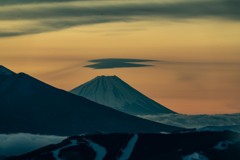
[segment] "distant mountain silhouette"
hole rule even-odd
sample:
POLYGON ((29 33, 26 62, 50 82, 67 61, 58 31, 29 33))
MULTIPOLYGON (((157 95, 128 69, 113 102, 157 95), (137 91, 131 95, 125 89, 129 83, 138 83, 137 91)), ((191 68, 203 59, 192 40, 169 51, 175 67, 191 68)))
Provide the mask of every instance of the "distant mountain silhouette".
POLYGON ((9 75, 16 74, 14 72, 1 65, 0 66, 0 74, 9 75))
MULTIPOLYGON (((92 132, 97 131, 109 133, 116 132, 149 132, 172 131, 177 130, 180 128, 171 126, 153 122, 132 116, 120 112, 96 103, 62 90, 55 88, 36 79, 24 73, 20 73, 18 74, 0 74, 0 133, 31 133, 36 134, 59 135, 69 136, 87 132, 92 132)), ((2 66, 0 70, 4 68, 2 66)))
POLYGON ((173 111, 169 109, 147 97, 126 83, 118 77, 116 76, 99 76, 81 85, 70 91, 70 92, 75 94, 86 98, 90 100, 98 103, 115 109, 132 115, 154 115, 161 114, 174 113, 173 111))

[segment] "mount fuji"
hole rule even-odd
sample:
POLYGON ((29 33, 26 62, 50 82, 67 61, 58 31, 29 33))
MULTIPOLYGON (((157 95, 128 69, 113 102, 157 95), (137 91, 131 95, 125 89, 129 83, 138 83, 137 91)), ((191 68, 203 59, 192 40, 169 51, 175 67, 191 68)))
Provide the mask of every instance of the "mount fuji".
POLYGON ((89 81, 70 91, 72 93, 86 98, 97 103, 110 107, 111 107, 119 111, 133 115, 154 115, 163 114, 174 113, 173 111, 169 109, 147 97, 126 83, 118 77, 116 76, 99 76, 89 81))
POLYGON ((2 66, 0 68, 0 133, 26 133, 50 135, 59 135, 64 136, 77 135, 83 133, 100 131, 105 133, 122 132, 159 132, 164 131, 169 132, 181 129, 181 128, 162 124, 143 119, 126 114, 88 100, 84 98, 56 88, 40 81, 24 73, 20 73, 16 74, 2 66))

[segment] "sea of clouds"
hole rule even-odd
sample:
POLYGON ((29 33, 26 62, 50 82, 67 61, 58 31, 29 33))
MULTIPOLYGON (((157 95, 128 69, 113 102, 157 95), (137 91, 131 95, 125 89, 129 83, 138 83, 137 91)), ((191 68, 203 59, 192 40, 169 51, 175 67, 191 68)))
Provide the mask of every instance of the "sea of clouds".
POLYGON ((23 154, 37 149, 41 147, 47 146, 47 145, 51 144, 55 144, 60 142, 67 137, 63 137, 51 135, 37 135, 26 133, 19 133, 17 134, 0 134, 0 157, 3 156, 11 156, 23 154))

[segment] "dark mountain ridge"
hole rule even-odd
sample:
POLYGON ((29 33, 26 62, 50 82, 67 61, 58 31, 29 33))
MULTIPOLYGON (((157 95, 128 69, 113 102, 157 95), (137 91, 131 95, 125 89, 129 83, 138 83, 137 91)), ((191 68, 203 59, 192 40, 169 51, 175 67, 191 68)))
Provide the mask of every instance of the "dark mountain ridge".
POLYGON ((24 73, 10 75, 0 74, 0 133, 27 133, 51 135, 61 135, 66 136, 75 135, 88 132, 93 132, 97 131, 109 133, 118 132, 122 133, 125 132, 158 132, 165 131, 169 132, 181 129, 182 128, 175 127, 153 122, 132 116, 126 114, 93 102, 81 97, 72 94, 63 90, 58 89, 44 83, 24 73))
POLYGON ((132 160, 209 160, 240 160, 240 134, 232 132, 192 132, 186 133, 164 134, 156 134, 148 133, 144 134, 140 133, 130 134, 98 134, 75 136, 67 139, 58 144, 47 146, 21 156, 12 157, 6 160, 48 160, 56 160, 60 159, 71 160, 94 160, 98 159, 107 160, 121 160, 125 159, 132 160))

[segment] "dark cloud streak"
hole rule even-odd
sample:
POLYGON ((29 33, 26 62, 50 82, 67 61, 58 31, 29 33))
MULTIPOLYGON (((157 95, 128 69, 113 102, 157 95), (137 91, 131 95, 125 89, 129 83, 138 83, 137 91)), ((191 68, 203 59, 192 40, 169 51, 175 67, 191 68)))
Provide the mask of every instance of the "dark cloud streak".
POLYGON ((155 3, 139 3, 113 4, 109 4, 105 6, 73 6, 65 6, 43 7, 39 7, 39 10, 28 8, 29 9, 12 10, 1 12, 0 10, 0 19, 4 20, 9 19, 32 19, 55 18, 73 17, 89 16, 98 18, 99 16, 120 17, 121 20, 125 20, 128 16, 130 18, 137 17, 146 19, 146 16, 159 16, 177 18, 185 18, 208 17, 215 17, 227 19, 231 19, 240 20, 240 2, 233 0, 209 0, 207 1, 202 1, 175 3, 171 4, 155 3))
MULTIPOLYGON (((240 21, 240 1, 234 0, 217 0, 195 1, 190 1, 170 3, 159 3, 162 1, 150 1, 146 2, 140 1, 123 1, 120 3, 116 3, 109 1, 90 1, 89 4, 81 5, 81 1, 77 2, 78 5, 71 4, 71 2, 62 0, 45 0, 42 2, 66 2, 66 5, 56 3, 56 5, 34 5, 30 7, 26 7, 25 5, 18 5, 12 8, 5 4, 6 8, 0 9, 0 20, 31 20, 38 21, 43 28, 39 28, 34 25, 27 26, 27 29, 23 29, 17 32, 0 31, 0 36, 3 37, 26 34, 31 34, 52 31, 80 25, 87 25, 100 23, 113 22, 133 21, 157 19, 161 18, 180 19, 205 18, 210 18, 227 20, 240 21)), ((25 0, 23 4, 33 3, 37 1, 25 0)), ((17 2, 18 1, 11 0, 9 3, 17 2)))
POLYGON ((95 24, 113 22, 118 21, 118 19, 115 19, 111 18, 107 19, 103 17, 102 17, 95 19, 96 18, 92 19, 90 18, 86 20, 81 20, 77 19, 73 20, 64 20, 60 21, 52 20, 44 20, 39 22, 39 25, 33 25, 35 26, 29 25, 23 28, 19 28, 19 30, 17 31, 1 31, 0 29, 0 37, 11 37, 25 35, 31 34, 35 34, 53 31, 64 29, 71 27, 86 25, 90 25, 95 24))
MULTIPOLYGON (((53 3, 62 2, 66 2, 66 0, 2 0, 1 2, 0 0, 0 5, 9 5, 24 4, 30 4, 39 3, 37 4, 42 3, 53 3)), ((74 1, 90 1, 88 0, 68 0, 69 2, 74 1)))

